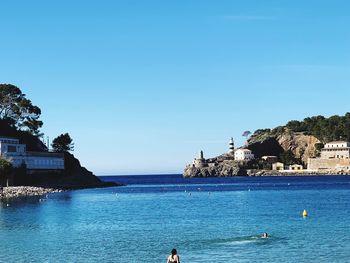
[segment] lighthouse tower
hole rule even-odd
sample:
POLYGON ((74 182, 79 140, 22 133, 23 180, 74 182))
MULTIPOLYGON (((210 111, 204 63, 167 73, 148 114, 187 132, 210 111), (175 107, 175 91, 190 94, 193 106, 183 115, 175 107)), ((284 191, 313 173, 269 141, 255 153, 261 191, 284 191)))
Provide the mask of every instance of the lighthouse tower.
POLYGON ((229 152, 227 153, 234 155, 234 141, 232 137, 231 136, 229 143, 229 152))
POLYGON ((207 166, 206 160, 204 159, 204 155, 202 149, 199 154, 198 158, 195 158, 193 162, 193 166, 197 168, 201 168, 207 166))

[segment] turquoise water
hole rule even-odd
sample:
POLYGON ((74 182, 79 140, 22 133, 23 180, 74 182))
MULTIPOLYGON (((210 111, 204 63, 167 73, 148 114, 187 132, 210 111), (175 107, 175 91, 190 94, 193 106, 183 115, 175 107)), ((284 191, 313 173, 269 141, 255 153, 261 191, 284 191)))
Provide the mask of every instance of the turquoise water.
POLYGON ((182 263, 197 262, 350 262, 350 177, 317 177, 202 179, 184 180, 177 175, 162 177, 126 177, 108 178, 129 183, 129 187, 81 190, 49 195, 45 197, 3 202, 0 212, 0 262, 164 262, 170 250, 176 246, 182 263), (268 232, 271 236, 266 241, 257 237, 263 232, 268 232), (304 219, 301 215, 303 209, 309 210, 309 217, 304 219))

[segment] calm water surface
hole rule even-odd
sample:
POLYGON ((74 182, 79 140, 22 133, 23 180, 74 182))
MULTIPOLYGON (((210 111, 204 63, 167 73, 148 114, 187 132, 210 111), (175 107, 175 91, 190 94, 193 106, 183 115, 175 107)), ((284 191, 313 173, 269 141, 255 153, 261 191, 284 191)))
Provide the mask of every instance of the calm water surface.
POLYGON ((45 197, 2 202, 0 212, 0 262, 123 262, 127 263, 140 262, 165 262, 167 255, 173 247, 177 248, 183 263, 196 262, 350 262, 350 177, 272 177, 256 178, 244 177, 228 178, 184 179, 179 175, 159 175, 155 176, 136 176, 106 177, 102 179, 120 181, 129 185, 124 187, 82 190, 49 195, 45 197), (261 232, 268 232, 271 236, 268 240, 263 240, 257 237, 261 232), (303 209, 309 210, 309 218, 303 219, 301 215, 303 209))

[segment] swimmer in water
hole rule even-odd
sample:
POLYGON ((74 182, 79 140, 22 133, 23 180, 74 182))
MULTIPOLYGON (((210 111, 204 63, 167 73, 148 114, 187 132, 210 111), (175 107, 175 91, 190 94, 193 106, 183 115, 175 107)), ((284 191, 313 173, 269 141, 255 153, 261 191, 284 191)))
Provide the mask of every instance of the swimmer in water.
POLYGON ((265 232, 265 234, 264 232, 261 236, 262 239, 266 239, 270 236, 267 235, 269 234, 265 232))

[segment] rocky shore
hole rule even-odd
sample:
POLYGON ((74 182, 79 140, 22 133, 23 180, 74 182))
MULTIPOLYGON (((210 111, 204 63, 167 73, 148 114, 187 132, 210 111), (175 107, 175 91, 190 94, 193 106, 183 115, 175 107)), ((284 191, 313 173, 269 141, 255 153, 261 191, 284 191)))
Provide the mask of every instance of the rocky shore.
POLYGON ((305 170, 301 171, 284 171, 264 170, 249 170, 248 168, 246 176, 251 176, 323 176, 342 175, 350 175, 350 173, 339 172, 335 171, 309 171, 305 170))
POLYGON ((245 170, 241 169, 238 164, 233 161, 224 161, 219 163, 214 166, 208 167, 195 167, 192 165, 188 165, 185 169, 183 175, 185 177, 225 177, 241 175, 246 175, 246 174, 245 170))
POLYGON ((40 196, 45 195, 51 193, 55 193, 62 192, 64 191, 60 189, 50 188, 37 187, 29 186, 15 186, 13 187, 4 187, 3 190, 2 194, 0 198, 3 199, 33 196, 40 196))

